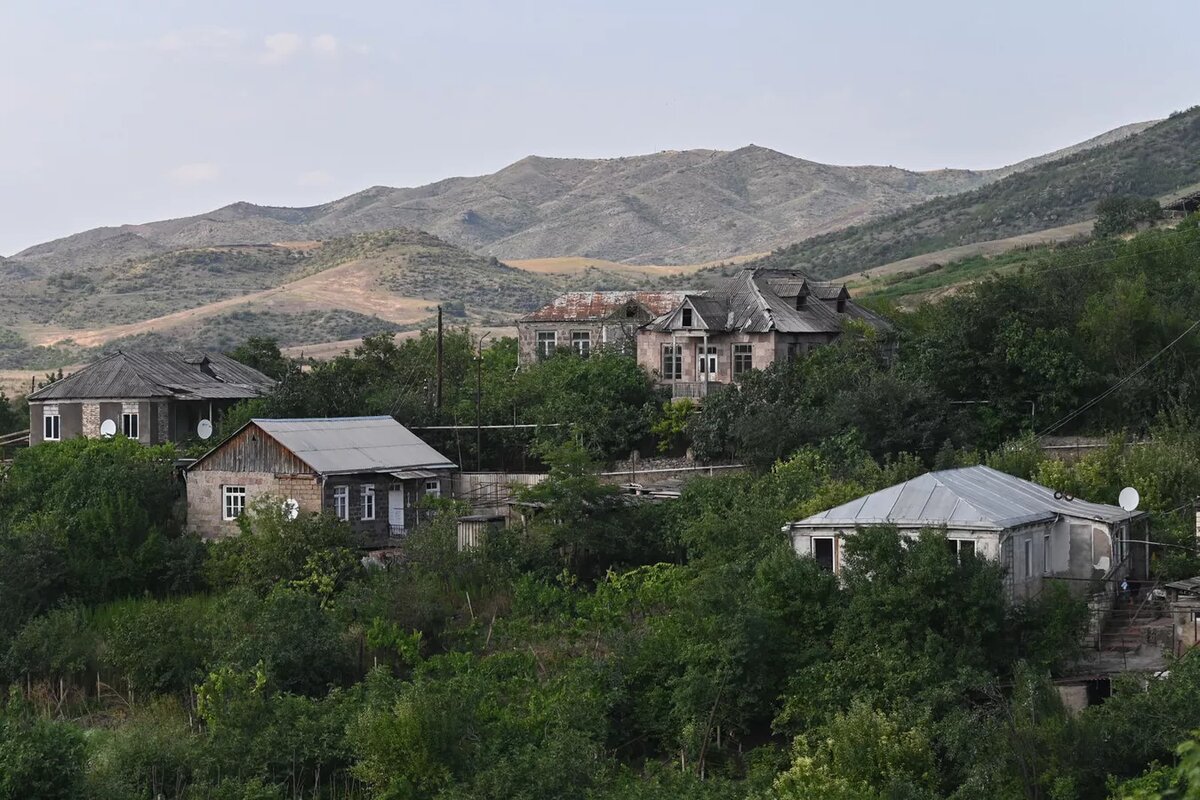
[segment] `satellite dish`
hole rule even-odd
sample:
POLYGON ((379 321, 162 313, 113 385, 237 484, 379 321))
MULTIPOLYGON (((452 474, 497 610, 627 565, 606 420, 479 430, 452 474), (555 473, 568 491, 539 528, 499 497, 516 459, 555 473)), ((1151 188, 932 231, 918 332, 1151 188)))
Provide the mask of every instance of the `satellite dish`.
POLYGON ((206 419, 199 420, 197 427, 197 434, 200 439, 205 440, 209 439, 212 435, 213 431, 213 426, 210 420, 206 419))
POLYGON ((100 433, 103 438, 111 438, 116 435, 117 427, 115 421, 111 419, 106 419, 101 424, 100 429, 100 433))
POLYGON ((289 498, 282 505, 283 513, 286 519, 293 520, 297 518, 300 510, 300 505, 297 500, 289 498))
POLYGON ((1140 496, 1137 490, 1132 487, 1127 487, 1122 489, 1119 495, 1119 504, 1121 508, 1127 512, 1131 512, 1137 509, 1140 501, 1140 496))

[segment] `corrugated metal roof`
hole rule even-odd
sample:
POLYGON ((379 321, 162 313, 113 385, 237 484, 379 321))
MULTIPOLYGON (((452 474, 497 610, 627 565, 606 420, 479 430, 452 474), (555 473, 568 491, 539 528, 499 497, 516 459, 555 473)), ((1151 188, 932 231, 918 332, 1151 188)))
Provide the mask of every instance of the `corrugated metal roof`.
MULTIPOLYGON (((908 481, 865 496, 791 524, 793 528, 850 528, 880 524, 892 524, 906 528, 917 528, 941 526, 1001 531, 1012 527, 1055 519, 1060 515, 1111 523, 1127 519, 1132 516, 1119 507, 1076 499, 1056 498, 1053 489, 980 465, 969 467, 928 473, 908 481)), ((1142 516, 1142 512, 1134 512, 1133 519, 1142 516)))
MULTIPOLYGON (((745 269, 729 278, 722 286, 700 298, 694 295, 687 297, 701 318, 694 327, 702 330, 719 331, 837 334, 841 332, 843 321, 848 317, 866 322, 874 327, 887 330, 891 327, 885 320, 847 300, 841 314, 826 301, 848 297, 844 285, 814 282, 797 270, 745 269), (808 298, 797 309, 797 297, 808 298)), ((677 312, 660 316, 648 326, 650 330, 667 331, 679 328, 677 312)))
POLYGON ((452 469, 457 466, 390 416, 318 419, 253 419, 253 423, 318 472, 325 475, 370 472, 390 472, 415 468, 452 469))
POLYGON ((239 399, 256 397, 266 393, 275 385, 275 381, 258 371, 221 354, 213 353, 187 353, 166 351, 124 351, 118 350, 72 374, 31 394, 29 400, 55 400, 109 398, 149 399, 166 397, 184 400, 239 399))
POLYGON ((597 291, 593 292, 569 292, 559 296, 543 307, 522 318, 523 322, 579 321, 593 321, 607 319, 622 312, 631 304, 640 305, 652 318, 666 313, 682 302, 686 292, 677 291, 597 291))

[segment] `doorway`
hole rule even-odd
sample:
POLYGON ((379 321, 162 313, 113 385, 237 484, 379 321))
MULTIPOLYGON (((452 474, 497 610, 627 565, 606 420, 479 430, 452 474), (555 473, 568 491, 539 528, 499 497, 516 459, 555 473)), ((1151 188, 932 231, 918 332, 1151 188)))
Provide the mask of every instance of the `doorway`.
POLYGON ((404 493, 402 489, 393 489, 388 491, 388 511, 389 531, 391 535, 395 536, 402 535, 405 531, 405 518, 404 493))

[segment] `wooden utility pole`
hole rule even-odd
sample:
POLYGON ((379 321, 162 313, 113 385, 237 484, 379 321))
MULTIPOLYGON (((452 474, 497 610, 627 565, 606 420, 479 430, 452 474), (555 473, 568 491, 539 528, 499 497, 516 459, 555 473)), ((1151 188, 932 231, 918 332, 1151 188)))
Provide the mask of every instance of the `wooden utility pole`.
POLYGON ((441 304, 439 304, 437 311, 436 367, 437 371, 436 384, 436 408, 440 413, 443 403, 443 313, 441 304))
POLYGON ((482 350, 484 338, 485 340, 490 332, 484 334, 480 338, 478 344, 476 392, 476 437, 477 459, 477 471, 482 471, 481 464, 482 457, 481 442, 481 383, 482 361, 482 350))

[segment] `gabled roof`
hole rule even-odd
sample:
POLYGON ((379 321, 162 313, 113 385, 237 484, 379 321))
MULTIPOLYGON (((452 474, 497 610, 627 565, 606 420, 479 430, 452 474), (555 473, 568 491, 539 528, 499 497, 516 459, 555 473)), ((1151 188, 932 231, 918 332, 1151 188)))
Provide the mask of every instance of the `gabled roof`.
POLYGON ((174 398, 184 400, 240 399, 257 397, 267 392, 275 385, 275 381, 258 371, 221 354, 213 353, 187 353, 167 351, 125 351, 117 350, 76 372, 29 395, 30 400, 174 398))
POLYGON ((642 306, 652 318, 667 313, 682 301, 685 293, 680 291, 597 291, 593 292, 568 292, 557 297, 545 306, 521 318, 520 322, 589 321, 605 320, 621 313, 632 303, 642 306))
MULTIPOLYGON (((721 331, 839 334, 847 318, 856 319, 882 330, 891 329, 888 322, 852 302, 843 284, 814 282, 798 270, 744 269, 732 276, 718 288, 701 297, 692 293, 686 296, 701 318, 692 327, 700 330, 721 331), (830 301, 846 300, 840 314, 830 301)), ((679 328, 677 309, 671 313, 662 315, 648 326, 650 330, 667 331, 679 328)))
POLYGON ((271 437, 318 473, 325 475, 363 473, 381 473, 422 468, 429 469, 452 469, 457 466, 390 416, 312 419, 254 419, 249 422, 271 437))
POLYGON ((844 529, 883 524, 890 524, 909 529, 944 526, 951 528, 1001 531, 1024 525, 1055 520, 1059 515, 1111 523, 1142 516, 1141 511, 1130 515, 1119 507, 1076 499, 1056 498, 1054 490, 981 465, 927 473, 916 478, 865 496, 791 524, 789 528, 844 529))

